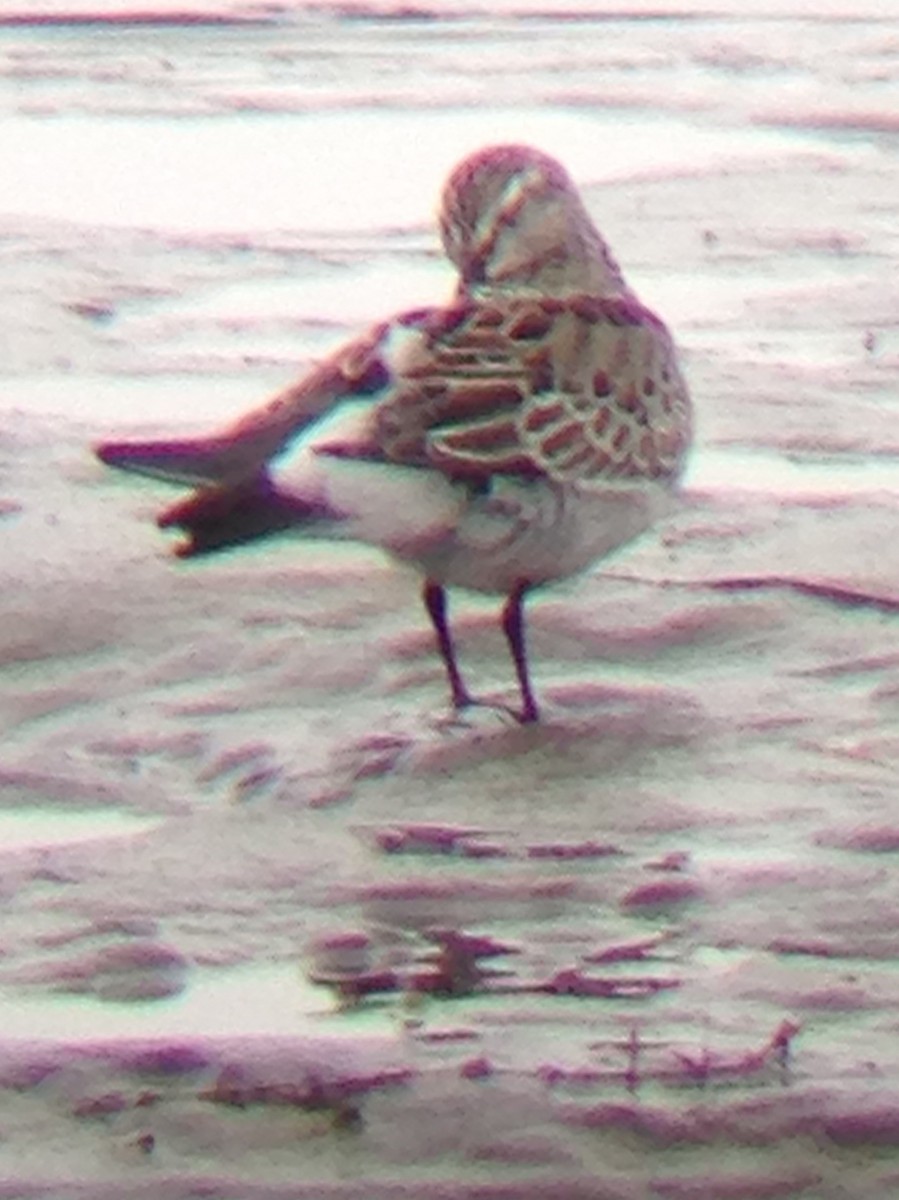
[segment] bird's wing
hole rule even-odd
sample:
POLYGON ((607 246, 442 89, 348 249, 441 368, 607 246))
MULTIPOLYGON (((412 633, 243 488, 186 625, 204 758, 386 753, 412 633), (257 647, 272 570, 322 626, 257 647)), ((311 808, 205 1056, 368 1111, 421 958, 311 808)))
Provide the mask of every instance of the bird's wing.
POLYGON ((478 482, 500 473, 602 484, 611 479, 674 477, 680 471, 690 436, 689 400, 665 326, 632 297, 572 296, 565 299, 530 297, 493 303, 468 300, 443 308, 417 310, 375 327, 337 351, 294 384, 217 435, 202 438, 102 443, 96 453, 109 465, 191 486, 233 486, 254 478, 332 408, 347 399, 371 398, 374 402, 362 435, 315 446, 320 453, 370 458, 434 468, 451 477, 478 482))
POLYGON ((523 298, 496 304, 468 302, 433 312, 413 326, 410 338, 391 363, 392 381, 377 403, 372 416, 374 440, 387 461, 436 468, 448 476, 478 483, 496 474, 578 481, 586 485, 645 478, 670 479, 680 473, 690 436, 689 398, 676 363, 674 348, 665 326, 632 297, 575 296, 566 298, 523 298))
POLYGON ((108 465, 189 486, 232 486, 257 477, 267 464, 336 404, 346 398, 372 396, 389 378, 381 354, 382 342, 390 325, 376 326, 329 357, 295 383, 218 434, 205 437, 144 441, 108 441, 94 447, 99 458, 108 465))

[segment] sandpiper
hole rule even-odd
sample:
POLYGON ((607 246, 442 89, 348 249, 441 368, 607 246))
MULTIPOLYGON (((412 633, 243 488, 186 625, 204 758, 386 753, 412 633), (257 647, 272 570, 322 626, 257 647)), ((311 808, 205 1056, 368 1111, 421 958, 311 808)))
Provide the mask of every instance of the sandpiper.
POLYGON ((193 488, 191 496, 161 513, 159 525, 185 531, 176 553, 186 558, 288 530, 363 541, 417 566, 424 576, 423 595, 457 710, 476 702, 460 674, 447 613, 446 587, 459 586, 506 597, 501 621, 518 678, 521 723, 537 721, 540 712, 527 665, 523 605, 530 589, 581 571, 636 537, 671 509, 692 436, 690 401, 668 329, 635 297, 562 165, 527 145, 499 145, 474 152, 453 170, 444 188, 439 222, 444 248, 460 276, 451 302, 394 316, 345 345, 273 399, 218 434, 203 438, 102 443, 96 451, 104 463, 193 488))

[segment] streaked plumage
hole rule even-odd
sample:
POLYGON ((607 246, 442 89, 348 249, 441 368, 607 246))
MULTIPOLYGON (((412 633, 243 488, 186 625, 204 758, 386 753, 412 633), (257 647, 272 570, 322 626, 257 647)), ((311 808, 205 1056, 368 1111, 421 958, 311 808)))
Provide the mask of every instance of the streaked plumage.
POLYGON ((177 553, 194 555, 290 528, 366 541, 418 566, 426 576, 424 594, 457 709, 473 702, 458 671, 445 610, 445 587, 457 585, 506 595, 503 623, 519 678, 522 722, 536 720, 539 710, 530 684, 523 635, 523 600, 529 588, 578 572, 639 534, 669 508, 691 439, 689 400, 667 329, 631 292, 564 170, 556 161, 526 146, 498 146, 473 154, 456 168, 445 186, 440 221, 444 247, 460 273, 456 296, 449 305, 406 313, 373 328, 338 351, 295 384, 218 436, 178 441, 102 444, 97 453, 108 464, 197 488, 190 497, 161 514, 160 526, 181 528, 188 536, 177 553), (337 409, 337 418, 319 435, 312 426, 337 409))

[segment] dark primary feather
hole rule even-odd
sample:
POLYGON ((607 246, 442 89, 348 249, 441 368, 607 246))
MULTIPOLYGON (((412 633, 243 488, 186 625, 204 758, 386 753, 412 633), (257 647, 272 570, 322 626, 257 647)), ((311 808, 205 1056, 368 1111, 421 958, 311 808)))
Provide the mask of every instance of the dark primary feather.
POLYGON ((278 491, 267 472, 262 471, 256 476, 239 484, 207 488, 162 512, 157 522, 160 528, 178 528, 187 535, 176 549, 177 557, 192 557, 214 551, 229 549, 330 515, 315 505, 278 491))
POLYGON ((386 382, 388 372, 379 352, 385 324, 351 342, 266 403, 223 430, 219 435, 189 439, 102 442, 94 448, 99 459, 110 466, 177 484, 196 487, 237 485, 256 478, 265 465, 311 428, 324 413, 345 398, 370 398, 386 382))
POLYGON ((107 465, 142 475, 188 486, 199 486, 214 483, 228 474, 228 444, 220 438, 198 438, 194 439, 162 440, 138 442, 105 442, 94 448, 98 458, 107 465))

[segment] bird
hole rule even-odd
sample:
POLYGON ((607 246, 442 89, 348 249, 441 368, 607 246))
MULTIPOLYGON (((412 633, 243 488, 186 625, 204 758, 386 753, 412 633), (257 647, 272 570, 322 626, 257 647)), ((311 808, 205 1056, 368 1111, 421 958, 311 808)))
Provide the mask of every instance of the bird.
POLYGON ((357 540, 415 566, 422 576, 422 593, 456 713, 478 703, 459 667, 447 604, 447 588, 461 587, 505 598, 500 619, 516 675, 521 708, 508 710, 525 726, 541 719, 541 709, 531 678, 525 635, 525 599, 534 589, 581 572, 642 534, 674 509, 692 440, 692 407, 668 327, 631 290, 568 172, 554 157, 528 145, 500 144, 472 152, 451 171, 442 192, 438 221, 443 248, 459 277, 447 302, 400 313, 369 328, 308 369, 298 381, 226 428, 209 436, 146 441, 103 441, 94 450, 104 464, 191 488, 191 494, 162 511, 157 524, 184 534, 174 553, 187 559, 283 532, 357 540))

